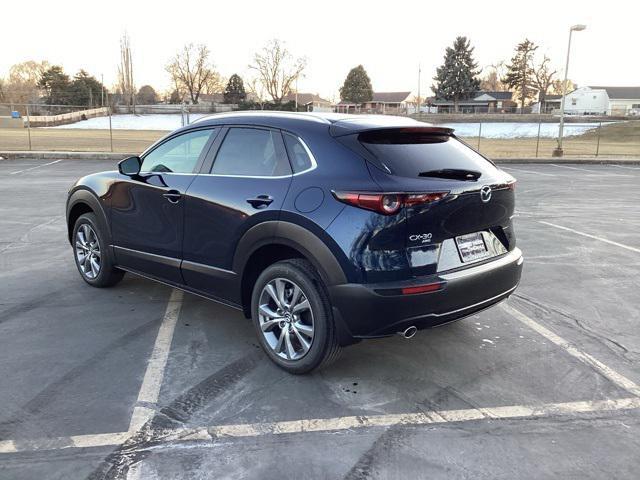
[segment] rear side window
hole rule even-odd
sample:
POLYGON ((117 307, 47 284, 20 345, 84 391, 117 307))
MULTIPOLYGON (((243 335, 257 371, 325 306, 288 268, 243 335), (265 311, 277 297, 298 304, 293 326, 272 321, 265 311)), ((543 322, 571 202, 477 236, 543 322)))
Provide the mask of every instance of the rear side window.
POLYGON ((313 165, 309 152, 303 143, 296 136, 286 133, 283 134, 286 147, 294 173, 298 173, 310 169, 313 165))
POLYGON ((469 170, 485 174, 495 173, 496 169, 491 163, 473 150, 451 136, 428 133, 414 132, 375 131, 360 134, 358 138, 362 145, 368 150, 395 175, 407 177, 421 177, 426 173, 441 170, 469 170))
POLYGON ((276 141, 275 133, 270 130, 249 128, 230 128, 216 156, 211 173, 217 174, 247 176, 279 176, 291 174, 291 168, 281 147, 276 141))

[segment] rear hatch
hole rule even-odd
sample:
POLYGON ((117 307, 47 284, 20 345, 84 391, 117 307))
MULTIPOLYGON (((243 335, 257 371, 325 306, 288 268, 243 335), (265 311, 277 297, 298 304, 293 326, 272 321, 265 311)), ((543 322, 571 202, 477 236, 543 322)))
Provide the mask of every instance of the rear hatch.
POLYGON ((490 260, 516 247, 511 220, 514 209, 514 195, 515 179, 455 137, 450 129, 429 126, 421 127, 378 128, 342 136, 342 141, 360 152, 368 160, 371 175, 383 192, 408 194, 434 192, 447 193, 441 199, 420 203, 407 202, 402 210, 405 216, 405 247, 412 274, 423 275, 467 266, 490 260))

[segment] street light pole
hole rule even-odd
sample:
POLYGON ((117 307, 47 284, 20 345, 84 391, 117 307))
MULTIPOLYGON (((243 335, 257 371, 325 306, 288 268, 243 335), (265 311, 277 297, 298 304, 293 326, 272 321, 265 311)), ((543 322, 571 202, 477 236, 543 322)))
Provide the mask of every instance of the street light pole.
POLYGON ((570 29, 565 68, 565 73, 563 85, 563 92, 561 102, 561 108, 559 129, 558 144, 556 149, 551 153, 555 157, 563 157, 563 137, 564 123, 565 105, 567 90, 568 72, 570 55, 571 41, 573 31, 583 31, 587 26, 580 24, 572 26, 570 29))
POLYGON ((416 113, 418 116, 419 119, 420 117, 420 112, 421 114, 420 107, 420 93, 421 73, 421 66, 419 63, 418 70, 418 79, 417 100, 417 109, 416 113))

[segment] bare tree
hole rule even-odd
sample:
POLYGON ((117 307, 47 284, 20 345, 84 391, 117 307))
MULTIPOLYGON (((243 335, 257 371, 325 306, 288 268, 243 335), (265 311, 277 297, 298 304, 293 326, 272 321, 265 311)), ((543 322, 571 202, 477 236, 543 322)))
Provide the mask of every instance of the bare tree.
POLYGON ((261 82, 258 78, 253 78, 249 80, 246 86, 247 90, 252 98, 251 99, 260 105, 260 110, 264 109, 264 105, 266 102, 266 95, 265 90, 261 82))
POLYGON ((125 105, 133 107, 133 113, 135 113, 136 90, 133 78, 133 65, 129 38, 127 32, 121 37, 120 44, 120 50, 121 54, 120 63, 118 67, 118 86, 121 94, 122 94, 125 105))
POLYGON ((533 67, 532 86, 538 90, 539 95, 538 99, 542 110, 545 101, 550 89, 553 85, 553 78, 557 72, 556 69, 552 71, 549 64, 550 60, 545 54, 542 60, 538 65, 534 65, 533 67))
POLYGON ((223 93, 226 85, 227 79, 220 75, 217 71, 213 70, 203 89, 203 93, 208 94, 223 93))
POLYGON ((509 88, 501 80, 505 72, 505 64, 503 60, 494 64, 489 65, 486 69, 486 72, 481 79, 481 84, 480 86, 481 90, 490 91, 505 91, 509 88))
POLYGON ((259 52, 254 55, 254 63, 248 67, 257 72, 257 80, 274 103, 280 104, 283 98, 292 91, 292 86, 296 79, 303 71, 306 66, 306 58, 294 58, 286 48, 284 44, 278 39, 273 39, 259 52))
POLYGON ((8 78, 4 85, 3 90, 4 101, 12 103, 36 103, 40 96, 41 89, 38 85, 43 73, 50 68, 50 64, 46 61, 38 62, 30 60, 11 66, 8 78))
POLYGON ((567 78, 566 85, 566 89, 564 89, 564 80, 557 79, 552 82, 550 93, 558 95, 563 95, 566 90, 567 93, 571 92, 577 88, 577 85, 571 80, 567 78))
POLYGON ((212 90, 222 91, 224 85, 219 75, 215 70, 214 65, 209 62, 209 49, 203 44, 195 45, 191 43, 184 46, 182 50, 175 55, 166 68, 178 90, 183 89, 188 93, 193 104, 197 104, 201 93, 216 93, 212 90))

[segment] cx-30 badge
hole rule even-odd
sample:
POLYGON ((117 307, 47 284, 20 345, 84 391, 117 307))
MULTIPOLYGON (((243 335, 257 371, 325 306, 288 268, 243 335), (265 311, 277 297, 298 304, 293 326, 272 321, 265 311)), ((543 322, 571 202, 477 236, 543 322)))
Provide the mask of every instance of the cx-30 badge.
POLYGON ((480 194, 482 202, 485 203, 489 202, 491 198, 492 194, 492 190, 490 186, 486 185, 480 189, 480 194))

